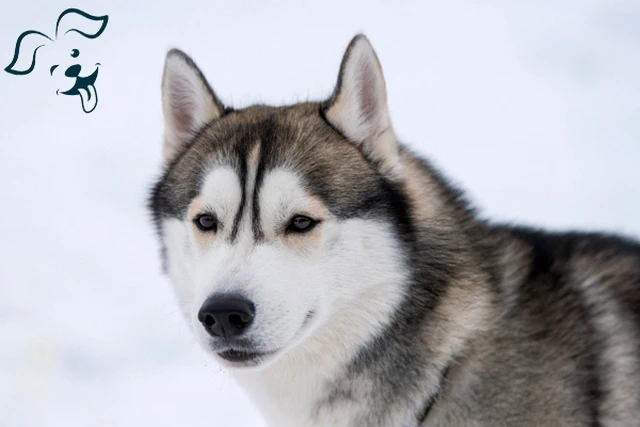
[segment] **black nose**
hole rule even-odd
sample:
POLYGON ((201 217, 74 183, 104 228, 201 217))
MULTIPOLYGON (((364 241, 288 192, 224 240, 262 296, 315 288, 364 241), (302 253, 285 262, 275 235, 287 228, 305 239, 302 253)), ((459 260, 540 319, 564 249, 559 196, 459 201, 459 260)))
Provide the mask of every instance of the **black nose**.
POLYGON ((214 337, 230 337, 242 335, 252 322, 255 315, 255 309, 253 304, 249 301, 241 297, 233 296, 214 296, 207 299, 201 308, 198 314, 198 318, 210 335, 214 337))
POLYGON ((81 70, 81 66, 78 64, 76 64, 69 67, 65 70, 65 76, 74 78, 78 76, 79 75, 81 70))

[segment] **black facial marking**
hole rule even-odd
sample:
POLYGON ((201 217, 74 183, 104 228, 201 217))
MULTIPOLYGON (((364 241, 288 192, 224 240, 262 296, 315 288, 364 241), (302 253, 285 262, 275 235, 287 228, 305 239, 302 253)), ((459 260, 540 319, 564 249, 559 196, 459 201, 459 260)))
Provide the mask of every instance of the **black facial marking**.
POLYGON ((241 144, 237 144, 236 152, 239 178, 242 191, 240 205, 234 221, 232 230, 230 236, 230 241, 232 242, 236 239, 243 216, 246 203, 246 192, 248 168, 247 147, 248 140, 250 136, 246 136, 241 144))
POLYGON ((57 65, 53 65, 50 69, 50 75, 53 75, 53 73, 55 70, 59 65, 60 64, 55 64, 57 65))
POLYGON ((273 157, 277 137, 286 138, 286 134, 284 128, 278 126, 273 118, 270 118, 261 123, 261 140, 260 155, 253 191, 252 203, 253 217, 252 225, 254 237, 257 243, 264 238, 264 233, 261 228, 260 219, 260 212, 259 197, 268 163, 273 157))
MULTIPOLYGON (((254 185, 254 192, 252 201, 253 219, 252 226, 254 237, 257 242, 263 239, 264 235, 260 225, 260 217, 259 194, 264 178, 265 169, 264 164, 262 157, 261 157, 259 165, 256 173, 256 177, 254 185)), ((262 150, 260 155, 262 156, 262 150)))

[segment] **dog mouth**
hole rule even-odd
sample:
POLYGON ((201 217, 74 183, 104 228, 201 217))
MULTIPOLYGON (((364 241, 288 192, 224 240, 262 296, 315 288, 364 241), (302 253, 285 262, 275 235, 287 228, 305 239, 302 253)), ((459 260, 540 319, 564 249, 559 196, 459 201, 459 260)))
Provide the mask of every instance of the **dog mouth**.
POLYGON ((83 111, 86 113, 90 113, 96 108, 98 100, 97 90, 94 85, 98 75, 98 69, 96 66, 96 70, 91 74, 89 76, 83 77, 78 76, 73 87, 66 91, 60 93, 64 95, 78 95, 81 99, 83 111))
MULTIPOLYGON (((230 367, 237 368, 245 368, 256 367, 273 358, 281 349, 268 351, 256 351, 247 349, 247 347, 252 348, 251 343, 247 342, 242 343, 236 343, 237 347, 231 346, 232 347, 221 351, 216 351, 216 356, 225 361, 230 367)), ((307 314, 300 328, 295 336, 299 336, 313 319, 316 314, 315 310, 311 310, 307 314)))
POLYGON ((235 349, 231 349, 216 353, 219 358, 231 363, 235 367, 249 367, 258 365, 266 358, 276 353, 278 351, 258 352, 235 349))
MULTIPOLYGON (((237 343, 238 347, 232 347, 215 353, 218 357, 226 362, 231 367, 237 368, 246 367, 256 367, 271 359, 282 349, 267 351, 255 351, 247 349, 247 347, 251 348, 251 344, 247 342, 244 343, 237 343)), ((315 310, 311 310, 307 314, 299 330, 295 335, 296 338, 301 334, 315 316, 316 314, 315 310)))

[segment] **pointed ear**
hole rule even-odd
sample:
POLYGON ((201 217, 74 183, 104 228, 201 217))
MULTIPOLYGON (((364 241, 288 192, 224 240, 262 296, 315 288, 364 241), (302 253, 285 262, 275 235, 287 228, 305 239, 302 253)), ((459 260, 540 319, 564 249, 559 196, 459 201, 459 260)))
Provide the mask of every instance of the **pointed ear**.
POLYGON ((197 132, 204 126, 213 120, 220 118, 224 111, 224 107, 215 95, 202 73, 189 56, 177 49, 173 49, 168 52, 166 59, 162 84, 162 99, 165 131, 163 151, 165 162, 169 162, 173 157, 191 143, 197 132))
POLYGON ((349 139, 357 145, 387 172, 398 172, 399 164, 398 144, 395 137, 388 112, 385 83, 381 67, 373 48, 367 38, 363 35, 357 35, 350 43, 343 57, 336 87, 332 96, 327 103, 324 110, 326 118, 349 139))

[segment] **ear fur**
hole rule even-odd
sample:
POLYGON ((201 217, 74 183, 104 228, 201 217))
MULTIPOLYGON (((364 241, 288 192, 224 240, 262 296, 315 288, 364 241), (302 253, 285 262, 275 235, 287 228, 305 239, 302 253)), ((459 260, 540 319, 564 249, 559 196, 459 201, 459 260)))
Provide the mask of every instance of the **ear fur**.
POLYGON ((333 94, 325 106, 324 113, 328 121, 381 166, 384 171, 393 174, 399 172, 399 163, 398 144, 394 134, 388 110, 385 82, 380 64, 371 44, 364 35, 357 35, 351 41, 344 55, 341 65, 337 83, 333 94))
POLYGON ((204 126, 213 120, 220 118, 224 112, 224 107, 218 99, 202 73, 190 57, 178 49, 172 49, 167 53, 162 82, 162 101, 164 120, 164 142, 163 151, 165 162, 169 162, 173 157, 191 143, 196 133, 204 126))

